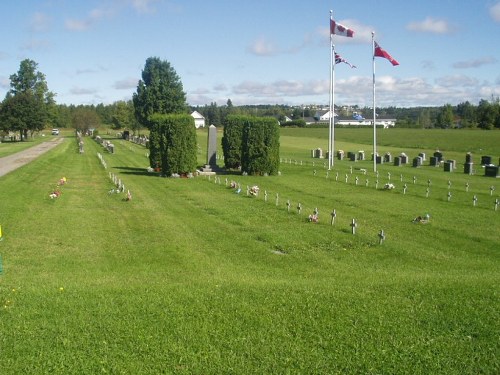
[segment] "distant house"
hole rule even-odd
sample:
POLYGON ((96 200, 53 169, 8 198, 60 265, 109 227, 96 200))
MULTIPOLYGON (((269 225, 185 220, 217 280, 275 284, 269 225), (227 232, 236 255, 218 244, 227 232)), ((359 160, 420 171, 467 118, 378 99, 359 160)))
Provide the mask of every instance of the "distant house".
MULTIPOLYGON (((335 119, 335 124, 343 126, 349 126, 353 125, 360 126, 373 126, 373 119, 368 119, 361 117, 353 117, 352 118, 344 117, 335 119)), ((394 127, 397 119, 391 118, 382 118, 378 117, 375 122, 377 126, 382 126, 385 128, 394 127)))
MULTIPOLYGON (((321 122, 329 122, 331 115, 331 111, 329 110, 322 110, 324 111, 319 111, 315 113, 314 118, 316 121, 321 122)), ((336 117, 338 116, 336 113, 332 114, 336 117)))
POLYGON ((205 127, 205 119, 203 115, 196 111, 193 111, 191 114, 195 121, 195 128, 200 128, 205 127))
MULTIPOLYGON (((334 112, 335 120, 335 124, 341 126, 373 126, 373 119, 368 119, 355 112, 352 117, 344 117, 338 116, 338 114, 334 112)), ((330 119, 330 111, 323 110, 315 113, 314 118, 306 118, 306 124, 310 125, 314 124, 323 123, 328 123, 330 119)), ((385 128, 394 127, 397 119, 391 118, 385 118, 377 117, 376 122, 376 126, 382 126, 385 128)))

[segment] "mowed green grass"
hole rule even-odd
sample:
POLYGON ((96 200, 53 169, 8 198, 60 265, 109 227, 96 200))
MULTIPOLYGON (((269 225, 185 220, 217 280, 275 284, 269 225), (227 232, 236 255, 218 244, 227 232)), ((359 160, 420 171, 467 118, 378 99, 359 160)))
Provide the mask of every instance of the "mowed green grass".
MULTIPOLYGON (((146 172, 146 149, 121 140, 115 140, 116 154, 108 154, 90 138, 85 140, 85 154, 79 155, 74 137, 29 165, 0 178, 0 218, 4 239, 0 244, 3 272, 0 276, 0 354, 4 374, 35 373, 215 374, 226 373, 407 373, 492 374, 500 372, 499 312, 499 215, 493 204, 498 195, 497 179, 463 175, 461 170, 445 174, 441 168, 380 165, 378 190, 371 162, 336 161, 333 171, 327 171, 323 161, 310 159, 310 148, 325 147, 326 129, 288 129, 282 132, 282 176, 262 177, 226 175, 188 179, 161 178, 146 172), (134 196, 131 202, 124 201, 124 194, 107 194, 112 187, 109 172, 118 176, 134 196), (62 176, 68 179, 56 201, 47 197, 62 176), (413 217, 430 213, 430 224, 412 224, 413 217), (321 221, 315 225, 305 219, 317 207, 321 221), (246 196, 246 186, 259 185, 259 197, 246 196), (232 180, 242 185, 240 195, 226 185, 232 180), (381 189, 390 177, 396 188, 392 192, 381 189), (105 171, 96 154, 100 152, 108 164, 105 171), (356 235, 351 235, 350 221, 357 220, 356 235), (386 241, 379 245, 378 233, 384 229, 386 241), (334 225, 330 221, 333 208, 337 214, 334 225), (477 195, 477 205, 473 207, 472 195, 477 195), (302 208, 300 215, 296 208, 300 201, 302 208)), ((400 133, 401 143, 387 143, 387 152, 403 150, 411 157, 421 151, 405 143, 414 133, 400 133)), ((463 164, 464 150, 450 136, 441 150, 463 164)), ((364 131, 343 138, 345 152, 368 148, 356 138, 369 138, 364 131)), ((199 164, 203 164, 206 134, 200 132, 199 164)), ((498 136, 497 132, 484 132, 489 138, 498 136)))

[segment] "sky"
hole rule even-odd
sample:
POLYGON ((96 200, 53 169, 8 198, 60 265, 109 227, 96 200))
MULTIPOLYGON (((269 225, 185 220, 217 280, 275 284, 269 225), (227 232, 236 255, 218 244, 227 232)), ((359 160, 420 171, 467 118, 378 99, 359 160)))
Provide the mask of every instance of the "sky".
POLYGON ((372 106, 373 89, 372 31, 377 43, 401 64, 394 67, 384 58, 375 58, 376 105, 403 107, 455 105, 467 101, 475 105, 482 99, 490 100, 500 96, 500 0, 423 0, 417 1, 383 0, 333 1, 317 0, 84 0, 18 0, 0 2, 2 18, 0 37, 0 99, 4 98, 10 87, 10 75, 17 73, 22 59, 35 60, 58 104, 107 104, 132 98, 147 58, 156 57, 169 62, 180 77, 189 105, 225 105, 229 98, 234 105, 279 104, 299 106, 328 105, 330 82, 330 13, 335 21, 354 30, 354 38, 333 35, 335 51, 357 68, 338 63, 335 68, 335 105, 372 106))

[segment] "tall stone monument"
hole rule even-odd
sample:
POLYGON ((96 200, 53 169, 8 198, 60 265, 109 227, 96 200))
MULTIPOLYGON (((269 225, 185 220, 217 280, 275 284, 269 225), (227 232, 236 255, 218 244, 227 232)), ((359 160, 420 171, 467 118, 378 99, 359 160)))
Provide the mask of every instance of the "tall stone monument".
POLYGON ((211 175, 216 174, 216 171, 218 168, 216 161, 217 147, 217 129, 213 124, 208 127, 207 153, 207 163, 199 172, 200 174, 205 175, 211 175))
POLYGON ((216 128, 213 124, 209 126, 208 130, 207 153, 207 165, 212 168, 215 169, 217 168, 216 158, 217 146, 217 130, 216 128))

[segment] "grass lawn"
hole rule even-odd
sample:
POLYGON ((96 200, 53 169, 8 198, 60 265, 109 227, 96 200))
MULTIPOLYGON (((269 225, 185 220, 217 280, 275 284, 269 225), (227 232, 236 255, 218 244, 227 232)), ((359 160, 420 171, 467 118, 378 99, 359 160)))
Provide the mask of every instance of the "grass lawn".
MULTIPOLYGON (((371 161, 336 161, 333 170, 327 172, 323 161, 309 157, 311 148, 327 148, 327 129, 283 129, 281 140, 281 176, 259 177, 235 175, 186 179, 161 178, 148 172, 144 147, 115 139, 115 154, 109 154, 91 139, 85 139, 85 154, 79 154, 75 138, 68 136, 64 143, 33 162, 0 179, 0 221, 4 238, 0 245, 3 272, 0 276, 0 353, 3 374, 65 374, 69 373, 158 374, 352 373, 373 374, 496 374, 500 372, 499 211, 493 209, 500 188, 496 179, 482 176, 481 166, 475 176, 462 174, 465 152, 472 151, 477 165, 483 152, 497 158, 500 132, 435 131, 380 132, 380 152, 406 152, 411 158, 422 151, 431 153, 436 147, 458 162, 458 170, 446 174, 441 168, 379 165, 378 187, 371 161), (126 202, 123 194, 107 194, 113 186, 110 173, 120 178, 134 198, 126 202), (48 196, 62 176, 68 178, 60 197, 52 200, 48 196), (429 213, 432 218, 428 224, 413 224, 412 218, 429 213), (246 186, 260 186, 259 197, 246 196, 246 186), (321 222, 309 223, 306 217, 317 207, 321 222), (243 187, 240 195, 228 186, 232 180, 243 187), (101 152, 109 168, 104 169, 96 155, 101 152), (387 238, 381 245, 377 233, 383 228, 387 238), (381 188, 389 180, 397 187, 390 191, 381 188), (355 236, 350 232, 352 218, 358 223, 355 236), (335 209, 337 215, 332 226, 330 213, 335 209)), ((370 151, 370 132, 338 129, 336 149, 370 151)), ((199 131, 199 163, 205 164, 206 133, 199 131)))

